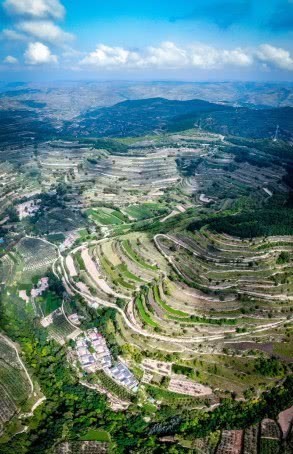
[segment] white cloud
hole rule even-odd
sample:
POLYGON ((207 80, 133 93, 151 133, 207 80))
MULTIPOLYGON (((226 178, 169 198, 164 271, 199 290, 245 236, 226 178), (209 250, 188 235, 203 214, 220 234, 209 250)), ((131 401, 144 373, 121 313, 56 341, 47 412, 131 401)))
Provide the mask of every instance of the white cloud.
POLYGON ((275 67, 286 70, 293 71, 293 59, 290 54, 290 52, 286 50, 281 48, 277 48, 271 45, 267 44, 261 45, 256 53, 257 58, 261 61, 275 67))
POLYGON ((253 62, 253 58, 249 54, 249 52, 240 48, 232 49, 233 50, 220 49, 210 46, 198 44, 191 46, 188 54, 191 62, 191 66, 201 69, 208 69, 219 68, 225 66, 250 66, 253 62))
POLYGON ((250 66, 253 62, 253 57, 246 52, 239 48, 238 48, 234 50, 224 50, 220 55, 221 60, 223 57, 223 62, 229 64, 240 66, 250 66))
POLYGON ((85 57, 84 57, 80 63, 83 65, 91 65, 101 67, 112 67, 119 66, 117 67, 126 66, 132 66, 137 64, 139 60, 139 55, 135 52, 130 51, 120 47, 112 47, 101 44, 97 46, 96 50, 90 53, 85 57))
POLYGON ((25 41, 27 40, 27 36, 12 29, 4 29, 1 33, 1 39, 3 39, 11 41, 25 41))
POLYGON ((9 14, 15 15, 26 16, 30 16, 34 18, 47 18, 49 17, 57 19, 61 19, 65 14, 65 9, 59 0, 5 0, 3 4, 4 7, 9 14))
POLYGON ((52 54, 50 50, 47 46, 40 42, 33 42, 35 43, 30 43, 24 55, 26 64, 35 65, 52 63, 56 63, 58 62, 58 58, 57 56, 52 54))
POLYGON ((191 62, 191 66, 201 69, 206 69, 210 68, 215 67, 219 64, 219 51, 212 47, 204 45, 197 44, 192 46, 189 51, 189 58, 191 62))
POLYGON ((200 44, 196 44, 184 47, 178 47, 175 43, 167 41, 156 47, 150 47, 136 53, 120 47, 112 47, 101 44, 97 47, 95 51, 87 55, 80 63, 82 65, 87 65, 110 68, 117 67, 142 68, 150 68, 154 67, 166 69, 193 68, 207 69, 212 68, 218 68, 225 65, 248 66, 253 63, 253 57, 246 51, 239 48, 231 50, 218 49, 213 47, 200 44))
POLYGON ((177 47, 174 43, 170 42, 163 42, 160 47, 150 47, 147 49, 147 53, 145 57, 141 57, 142 63, 147 66, 172 67, 176 68, 184 66, 189 64, 189 58, 188 51, 185 49, 177 47))
POLYGON ((152 46, 135 52, 121 47, 112 47, 102 44, 98 45, 95 51, 91 52, 82 59, 79 64, 109 69, 114 68, 140 69, 147 68, 155 68, 175 70, 182 68, 190 69, 194 68, 201 69, 217 69, 225 67, 249 67, 260 62, 271 67, 286 70, 293 70, 293 59, 288 51, 284 49, 274 47, 268 44, 264 44, 256 48, 245 48, 223 49, 198 43, 185 46, 179 46, 172 42, 167 41, 162 43, 156 47, 152 46))
POLYGON ((246 66, 252 64, 253 60, 246 51, 239 48, 232 50, 218 49, 214 47, 200 44, 196 44, 188 46, 185 48, 179 48, 173 43, 169 42, 165 42, 158 48, 149 48, 148 51, 150 55, 146 60, 150 64, 155 63, 159 66, 176 67, 194 67, 202 69, 217 68, 226 65, 246 66))
POLYGON ((16 64, 18 63, 18 59, 13 56, 8 55, 6 58, 5 56, 4 63, 12 64, 16 64))
POLYGON ((72 41, 75 37, 71 34, 63 31, 61 28, 50 21, 24 21, 17 24, 17 28, 22 32, 24 32, 37 39, 55 44, 60 44, 72 41))

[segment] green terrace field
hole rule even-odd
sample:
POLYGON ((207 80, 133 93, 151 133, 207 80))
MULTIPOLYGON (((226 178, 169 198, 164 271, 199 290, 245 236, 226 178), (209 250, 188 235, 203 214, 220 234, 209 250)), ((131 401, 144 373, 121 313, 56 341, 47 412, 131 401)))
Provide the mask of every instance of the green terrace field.
POLYGON ((138 296, 135 302, 135 303, 142 321, 153 328, 155 328, 158 326, 152 319, 150 314, 148 313, 146 308, 145 305, 144 297, 142 296, 138 296))
POLYGON ((168 312, 173 315, 181 317, 188 317, 188 313, 178 310, 174 309, 163 301, 160 296, 159 290, 158 286, 154 286, 153 291, 153 295, 156 302, 157 303, 167 312, 168 312))
POLYGON ((145 261, 143 259, 139 254, 139 252, 136 252, 136 248, 133 248, 133 247, 129 241, 130 240, 125 240, 124 242, 123 240, 122 246, 124 250, 130 259, 131 259, 135 262, 136 262, 143 268, 151 270, 155 270, 156 268, 156 266, 155 265, 151 265, 145 261))
POLYGON ((129 219, 121 212, 120 211, 101 207, 102 208, 97 208, 88 210, 87 212, 88 216, 96 222, 101 225, 119 225, 129 221, 129 219))
POLYGON ((142 220, 154 217, 161 216, 167 213, 168 209, 162 205, 157 203, 147 203, 143 204, 133 205, 127 207, 127 208, 123 209, 123 212, 127 214, 130 218, 138 220, 142 220))
POLYGON ((75 264, 75 268, 85 273, 91 280, 91 285, 94 285, 100 294, 105 291, 105 286, 99 279, 106 281, 116 292, 127 295, 131 294, 142 286, 151 281, 157 276, 161 274, 158 265, 161 261, 164 267, 166 264, 150 240, 144 235, 130 234, 120 239, 110 239, 90 248, 89 253, 92 263, 83 260, 81 251, 77 251, 73 255, 73 259, 75 264), (139 236, 143 241, 138 238, 139 236))

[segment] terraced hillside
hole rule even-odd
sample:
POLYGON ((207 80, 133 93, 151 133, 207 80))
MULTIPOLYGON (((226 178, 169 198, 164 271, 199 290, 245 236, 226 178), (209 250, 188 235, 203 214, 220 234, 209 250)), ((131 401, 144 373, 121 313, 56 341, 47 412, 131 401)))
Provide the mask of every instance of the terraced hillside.
MULTIPOLYGON (((233 359, 233 350, 241 351, 241 346, 246 345, 256 352, 262 350, 262 346, 273 338, 277 343, 284 338, 292 311, 292 262, 281 260, 293 251, 291 237, 258 239, 253 242, 211 233, 206 228, 196 234, 178 233, 172 235, 158 234, 152 239, 145 235, 135 233, 108 240, 101 240, 88 246, 77 247, 65 260, 63 271, 72 290, 87 300, 89 304, 117 308, 116 340, 122 348, 126 344, 134 346, 148 357, 160 352, 160 358, 165 360, 175 352, 180 353, 180 362, 183 373, 197 373, 200 382, 221 385, 223 391, 242 393, 251 385, 261 387, 261 382, 270 387, 271 379, 267 380, 258 372, 259 364, 258 354, 248 358, 242 354, 237 360, 233 359), (206 361, 212 361, 214 368, 208 368, 208 377, 205 368, 206 361), (233 363, 233 371, 226 367, 233 363)), ((276 377, 281 377, 283 372, 281 367, 276 377)), ((174 367, 174 358, 167 367, 174 367)))
MULTIPOLYGON (((122 443, 140 435, 143 445, 148 440, 168 452, 169 446, 192 452, 254 454, 290 449, 290 431, 283 436, 276 426, 276 415, 291 405, 293 280, 292 265, 293 242, 292 237, 291 149, 287 142, 226 136, 204 131, 198 123, 179 132, 158 132, 151 136, 127 137, 123 119, 116 124, 120 137, 65 138, 52 136, 25 145, 20 165, 15 164, 19 149, 12 145, 0 170, 0 328, 21 345, 24 362, 45 394, 33 408, 23 369, 12 360, 3 367, 14 392, 7 390, 5 432, 0 439, 0 448, 6 444, 5 438, 25 440, 29 446, 44 444, 43 451, 79 449, 83 442, 101 441, 105 449, 119 446, 119 452, 136 452, 122 443), (13 416, 24 406, 26 412, 15 429, 13 416), (16 366, 15 375, 7 369, 16 366)), ((161 106, 151 127, 166 128, 170 119, 161 106)), ((100 115, 110 129, 109 110, 104 109, 100 115)), ((97 114, 93 111, 86 121, 95 128, 97 114)), ((138 103, 130 116, 138 115, 137 106, 147 109, 150 103, 138 103)), ((146 119, 140 117, 136 127, 143 130, 146 119)), ((129 105, 115 107, 116 117, 129 105)), ((156 108, 147 114, 154 118, 156 108)))

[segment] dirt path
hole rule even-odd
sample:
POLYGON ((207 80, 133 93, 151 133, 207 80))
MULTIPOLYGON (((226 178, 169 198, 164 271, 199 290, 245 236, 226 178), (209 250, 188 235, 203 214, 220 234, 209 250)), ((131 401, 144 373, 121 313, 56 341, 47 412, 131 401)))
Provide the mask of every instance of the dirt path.
POLYGON ((32 407, 30 412, 19 415, 19 418, 25 418, 33 416, 33 414, 37 407, 41 405, 46 399, 46 397, 44 396, 38 400, 32 407))
POLYGON ((86 269, 88 273, 96 284, 100 287, 103 292, 109 295, 116 296, 114 297, 128 299, 130 298, 126 296, 116 293, 107 283, 100 275, 95 263, 91 257, 90 256, 87 248, 83 248, 81 252, 81 256, 84 262, 86 269))

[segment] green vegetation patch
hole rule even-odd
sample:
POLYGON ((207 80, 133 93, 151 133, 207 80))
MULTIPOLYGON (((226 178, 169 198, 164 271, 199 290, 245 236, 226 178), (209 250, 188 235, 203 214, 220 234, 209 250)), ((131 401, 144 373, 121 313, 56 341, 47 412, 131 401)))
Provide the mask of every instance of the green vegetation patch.
POLYGON ((259 358, 256 360, 255 367, 255 371, 259 373, 260 375, 272 377, 279 376, 283 376, 285 372, 285 368, 283 364, 278 360, 275 358, 259 358))
POLYGON ((126 279, 132 280, 139 283, 145 282, 143 280, 129 271, 126 265, 127 264, 121 264, 117 266, 117 270, 122 274, 123 274, 123 277, 128 278, 126 279))
POLYGON ((101 208, 97 209, 91 209, 87 210, 87 214, 95 221, 102 225, 119 225, 123 223, 123 221, 120 216, 116 216, 118 212, 114 210, 112 211, 106 211, 101 208))
POLYGON ((47 240, 54 243, 60 243, 64 241, 65 239, 65 235, 62 233, 52 233, 47 236, 47 240))
POLYGON ((157 323, 152 320, 150 316, 147 312, 144 305, 143 300, 143 296, 141 295, 136 298, 135 303, 140 315, 141 319, 147 324, 154 328, 158 327, 157 323))
POLYGON ((193 368, 186 366, 178 364, 173 363, 172 366, 172 372, 174 372, 176 374, 184 375, 190 378, 195 378, 195 373, 193 368))
POLYGON ((108 432, 102 429, 89 429, 87 433, 80 438, 81 440, 86 441, 95 441, 106 442, 110 442, 111 440, 110 436, 108 432))
POLYGON ((293 235, 293 209, 282 207, 276 207, 275 209, 267 208, 260 208, 254 211, 246 211, 238 214, 230 215, 220 215, 217 217, 213 217, 209 220, 202 220, 191 222, 187 228, 188 230, 193 232, 200 229, 206 224, 213 232, 224 233, 234 236, 244 238, 250 238, 262 236, 289 235, 293 235))
POLYGON ((119 284, 125 288, 131 290, 135 288, 133 284, 124 279, 127 276, 121 275, 121 276, 118 274, 123 274, 119 272, 119 266, 118 266, 114 268, 113 266, 105 256, 103 256, 100 260, 100 262, 103 268, 108 275, 112 280, 115 285, 119 284))
POLYGON ((134 260, 136 262, 144 268, 152 270, 157 270, 157 267, 153 265, 151 265, 145 262, 142 257, 138 255, 132 247, 129 240, 124 240, 122 243, 123 248, 130 259, 134 260))
POLYGON ((103 149, 111 153, 112 154, 127 154, 128 150, 128 146, 123 143, 120 142, 115 140, 105 139, 99 138, 94 141, 94 147, 97 149, 103 149))
POLYGON ((62 306, 62 301, 60 297, 54 293, 49 291, 46 291, 43 295, 37 298, 37 301, 41 308, 42 313, 43 313, 45 317, 57 309, 62 306))
POLYGON ((178 310, 174 309, 161 299, 158 286, 157 285, 153 287, 153 293, 155 301, 165 310, 173 315, 175 315, 181 317, 189 317, 189 314, 185 312, 178 310))
POLYGON ((136 219, 137 220, 142 220, 157 216, 164 215, 168 211, 167 207, 162 206, 161 204, 155 203, 144 203, 146 204, 135 205, 131 205, 124 210, 129 216, 136 219))
POLYGON ((80 270, 81 271, 86 271, 86 268, 83 260, 81 256, 81 253, 78 251, 74 256, 75 259, 77 263, 80 270))
POLYGON ((279 440, 275 439, 263 438, 261 438, 260 443, 260 449, 259 453, 262 454, 280 454, 280 445, 279 440))

